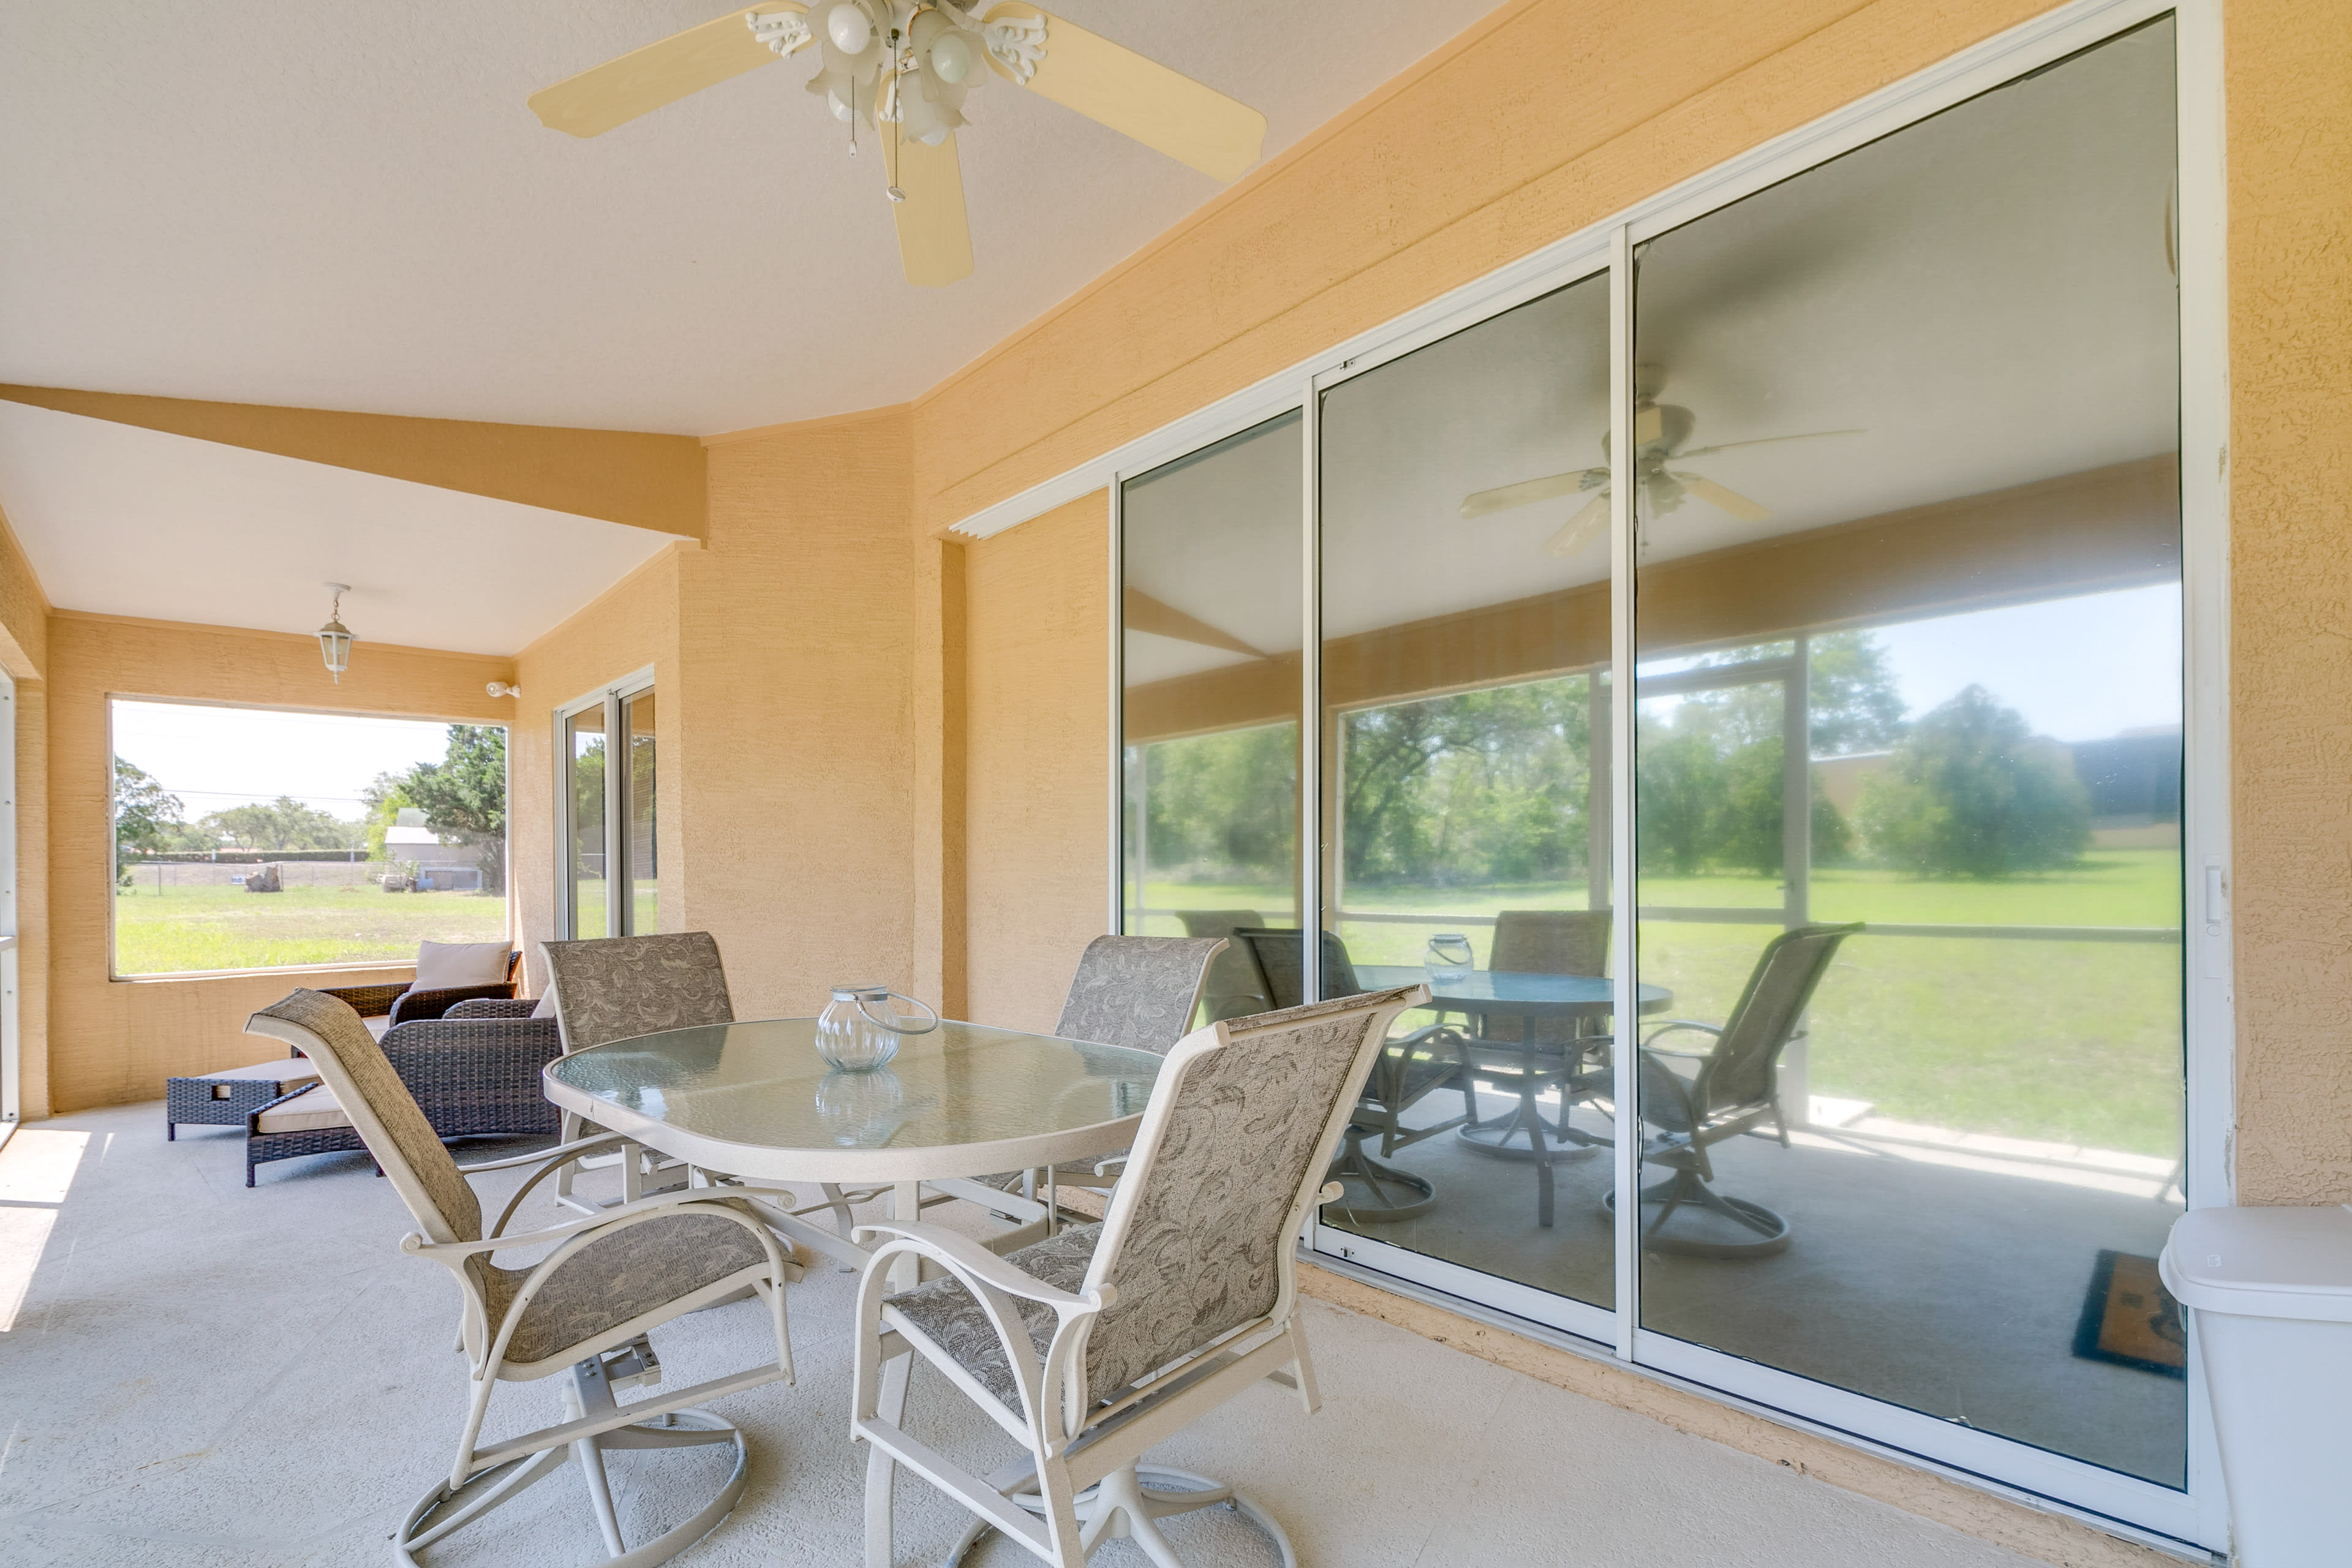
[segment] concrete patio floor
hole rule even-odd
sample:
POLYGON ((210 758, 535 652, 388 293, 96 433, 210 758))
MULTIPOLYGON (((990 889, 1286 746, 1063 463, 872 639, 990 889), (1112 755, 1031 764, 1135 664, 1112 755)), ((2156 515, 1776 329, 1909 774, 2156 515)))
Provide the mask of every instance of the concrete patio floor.
MULTIPOLYGON (((331 1155, 264 1166, 257 1189, 244 1190, 239 1134, 195 1128, 166 1144, 160 1103, 74 1115, 25 1128, 0 1156, 0 1557, 19 1568, 84 1564, 230 1567, 383 1563, 395 1516, 446 1467, 462 1412, 464 1373, 449 1340, 456 1292, 440 1269, 396 1251, 411 1219, 362 1155, 331 1155)), ((1155 1452, 1160 1461, 1238 1481, 1288 1526, 1303 1563, 1330 1568, 1673 1563, 1819 1568, 2016 1568, 2032 1560, 1768 1462, 1521 1375, 1375 1321, 1305 1302, 1327 1403, 1310 1418, 1286 1391, 1262 1384, 1155 1452)), ((862 1454, 847 1440, 849 1275, 817 1267, 789 1295, 798 1384, 738 1394, 716 1406, 751 1436, 752 1479, 737 1512, 680 1561, 696 1564, 841 1564, 862 1561, 862 1454)), ((603 1557, 575 1472, 566 1471, 435 1556, 447 1564, 597 1563, 603 1557)), ((706 1497, 719 1467, 709 1455, 625 1456, 611 1468, 631 1536, 706 1497)), ((759 1310, 748 1302, 694 1315, 656 1336, 670 1380, 692 1382, 758 1357, 759 1310)), ((938 1446, 980 1459, 1009 1447, 939 1379, 918 1374, 911 1409, 938 1446)), ((1254 1568, 1276 1557, 1249 1526, 1221 1511, 1178 1521, 1171 1531, 1193 1563, 1254 1568)), ((900 1479, 898 1561, 937 1563, 963 1518, 919 1480, 900 1479)), ((503 1433, 539 1425, 557 1408, 553 1381, 501 1391, 490 1420, 503 1433)), ((1141 1564, 1141 1552, 1119 1541, 1097 1552, 1098 1564, 1141 1564)), ((1032 1561, 1000 1541, 980 1559, 992 1565, 1032 1561)), ((460 1159, 488 1159, 522 1146, 459 1145, 460 1159)))

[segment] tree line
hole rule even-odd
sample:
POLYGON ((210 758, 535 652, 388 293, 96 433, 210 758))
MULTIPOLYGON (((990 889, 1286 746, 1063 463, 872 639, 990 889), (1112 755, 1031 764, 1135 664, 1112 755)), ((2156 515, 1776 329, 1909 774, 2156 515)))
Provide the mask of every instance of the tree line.
POLYGON ((362 793, 362 812, 356 820, 343 819, 289 796, 209 812, 190 822, 184 801, 147 773, 118 755, 114 760, 114 808, 118 860, 164 853, 206 852, 225 848, 272 853, 331 850, 363 851, 368 859, 384 859, 385 834, 404 807, 423 810, 427 828, 444 841, 477 846, 485 890, 503 890, 507 799, 506 736, 502 727, 448 725, 446 752, 441 763, 420 763, 403 773, 382 773, 362 793))
MULTIPOLYGON (((1595 797, 1591 772, 1592 675, 1573 675, 1398 703, 1341 715, 1343 868, 1350 883, 1443 886, 1581 879, 1585 875, 1595 797)), ((1817 758, 1885 752, 1885 761, 1864 781, 1850 821, 1814 779, 1809 812, 1813 864, 1873 864, 1923 877, 2000 878, 2072 865, 2089 843, 2089 799, 2064 745, 2033 734, 2021 715, 1977 685, 1911 721, 1882 647, 1864 631, 1819 636, 1809 642, 1809 753, 1817 758)), ((1642 861, 1652 875, 1780 874, 1783 852, 1783 686, 1767 679, 1646 704, 1637 720, 1637 837, 1642 861)), ((1130 800, 1129 833, 1142 834, 1154 878, 1205 882, 1287 882, 1293 873, 1297 817, 1297 727, 1286 723, 1138 747, 1128 765, 1141 769, 1143 815, 1130 800)), ((1687 668, 1727 668, 1793 651, 1782 643, 1701 658, 1687 668)))

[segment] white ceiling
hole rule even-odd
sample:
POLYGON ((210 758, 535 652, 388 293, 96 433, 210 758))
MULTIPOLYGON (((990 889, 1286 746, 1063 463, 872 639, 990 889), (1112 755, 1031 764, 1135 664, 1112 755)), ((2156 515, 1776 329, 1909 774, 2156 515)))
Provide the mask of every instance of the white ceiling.
POLYGON ((53 605, 61 608, 309 634, 328 618, 327 580, 351 584, 341 617, 361 641, 491 654, 514 654, 674 540, 640 529, 33 407, 0 402, 0 503, 53 605))
MULTIPOLYGON (((801 87, 814 68, 797 58, 756 70, 586 142, 541 127, 523 104, 534 89, 721 12, 716 0, 522 0, 424 6, 253 0, 128 7, 74 0, 9 0, 0 24, 0 382, 412 415, 703 434, 898 402, 928 388, 1169 227, 1220 189, 1213 181, 1000 80, 973 94, 961 146, 974 232, 974 275, 943 290, 902 282, 877 161, 845 157, 845 133, 801 87)), ((1493 0, 1056 0, 1069 17, 1264 110, 1271 155, 1490 11, 1493 0)))
MULTIPOLYGON (((1770 521, 1746 524, 1695 498, 1648 523, 1642 560, 1664 560, 2168 452, 2178 444, 2177 290, 2165 244, 2171 185, 2171 26, 2155 26, 1895 135, 1657 239, 1640 257, 1636 359, 1664 367, 1663 401, 1696 416, 1688 447, 1853 427, 1863 434, 1728 451, 1686 466, 1773 509, 1770 521)), ((1587 498, 1575 495, 1465 522, 1457 508, 1470 492, 1602 463, 1607 405, 1606 289, 1596 278, 1339 384, 1322 409, 1324 629, 1336 637, 1605 579, 1606 537, 1563 561, 1541 547, 1587 498)), ((1129 581, 1268 653, 1299 646, 1297 436, 1286 430, 1176 469, 1129 493, 1129 581)), ((1244 656, 1140 633, 1129 635, 1129 679, 1139 682, 1241 661, 1244 656)))

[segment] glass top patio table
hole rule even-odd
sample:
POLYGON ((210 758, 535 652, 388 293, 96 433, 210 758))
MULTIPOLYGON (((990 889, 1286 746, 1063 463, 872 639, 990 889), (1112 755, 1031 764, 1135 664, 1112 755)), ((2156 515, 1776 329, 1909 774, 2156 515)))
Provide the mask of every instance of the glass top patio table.
MULTIPOLYGON (((1421 966, 1356 965, 1358 981, 1374 990, 1426 982, 1433 993, 1429 1007, 1475 1014, 1597 1017, 1612 1014, 1614 1006, 1614 982, 1607 977, 1474 969, 1455 981, 1431 982, 1421 966)), ((1638 986, 1640 1010, 1646 1015, 1661 1011, 1672 1004, 1673 993, 1666 988, 1644 984, 1638 986)))
POLYGON ((815 1054, 815 1018, 783 1018, 680 1029, 585 1048, 559 1058, 542 1070, 547 1097, 553 1104, 672 1157, 748 1179, 848 1184, 925 1182, 1036 1167, 1129 1148, 1162 1061, 1151 1052, 951 1021, 927 1034, 907 1037, 889 1065, 863 1074, 833 1070, 815 1054))

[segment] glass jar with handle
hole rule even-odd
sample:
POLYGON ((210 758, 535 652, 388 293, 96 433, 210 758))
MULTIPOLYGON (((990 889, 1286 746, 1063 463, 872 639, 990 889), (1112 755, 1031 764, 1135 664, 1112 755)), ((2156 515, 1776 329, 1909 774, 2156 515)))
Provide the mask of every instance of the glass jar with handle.
POLYGON ((1438 932, 1431 937, 1424 958, 1424 969, 1432 984, 1458 984, 1472 973, 1475 963, 1474 952, 1468 938, 1462 933, 1438 932))
POLYGON ((887 1065, 898 1053, 900 1037, 926 1033, 939 1026, 939 1015, 926 1004, 877 985, 835 986, 831 1001, 817 1020, 815 1045, 819 1056, 831 1067, 845 1072, 866 1072, 887 1065), (921 1010, 921 1019, 903 1018, 889 1005, 894 995, 921 1010))

